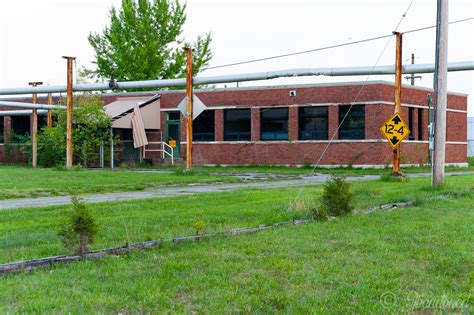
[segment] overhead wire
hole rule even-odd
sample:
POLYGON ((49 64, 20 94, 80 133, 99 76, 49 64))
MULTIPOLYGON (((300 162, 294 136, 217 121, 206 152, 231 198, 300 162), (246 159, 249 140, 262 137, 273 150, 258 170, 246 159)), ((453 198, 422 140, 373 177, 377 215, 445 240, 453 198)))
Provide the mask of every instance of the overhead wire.
MULTIPOLYGON (((393 36, 393 34, 386 34, 388 35, 383 35, 354 41, 341 43, 317 48, 300 51, 278 55, 271 56, 231 63, 208 67, 201 70, 202 71, 234 66, 265 61, 276 59, 284 58, 298 55, 321 51, 353 45, 387 38, 393 36)), ((412 33, 426 30, 431 29, 436 27, 436 24, 431 26, 424 27, 408 30, 401 33, 405 34, 412 33)), ((449 24, 454 24, 474 20, 474 17, 457 20, 447 23, 449 24)), ((394 29, 397 30, 400 24, 394 29)))
MULTIPOLYGON (((391 35, 383 48, 381 52, 378 56, 375 63, 366 78, 355 97, 349 108, 341 120, 324 149, 320 155, 309 176, 311 177, 314 176, 316 169, 319 165, 322 159, 326 153, 347 117, 350 112, 360 96, 363 90, 371 76, 373 71, 380 61, 388 46, 392 38, 391 35)), ((401 17, 400 20, 395 28, 394 32, 398 32, 397 31, 403 20, 406 16, 412 5, 415 0, 411 0, 409 5, 401 17)), ((299 190, 296 196, 293 201, 287 209, 288 211, 292 210, 296 203, 299 199, 305 187, 303 185, 299 190)))

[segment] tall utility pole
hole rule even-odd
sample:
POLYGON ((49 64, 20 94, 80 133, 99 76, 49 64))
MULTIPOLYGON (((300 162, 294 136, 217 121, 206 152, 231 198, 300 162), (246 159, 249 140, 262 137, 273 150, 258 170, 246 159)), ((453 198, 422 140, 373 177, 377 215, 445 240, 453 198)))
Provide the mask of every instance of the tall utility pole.
POLYGON ((73 164, 73 159, 72 136, 72 124, 73 102, 73 62, 76 58, 74 57, 63 56, 64 59, 67 59, 67 105, 66 112, 67 110, 66 125, 66 168, 72 168, 73 164))
MULTIPOLYGON (((38 118, 37 109, 33 109, 32 112, 32 126, 31 131, 32 153, 32 167, 37 167, 37 142, 38 122, 38 118)), ((34 87, 44 84, 41 82, 29 82, 29 86, 30 85, 34 87)), ((33 92, 32 97, 32 103, 36 104, 37 102, 37 94, 33 92)))
POLYGON ((448 0, 438 0, 437 5, 436 41, 435 64, 434 87, 434 109, 435 115, 433 163, 432 170, 432 186, 444 183, 445 152, 446 134, 446 119, 447 97, 447 61, 448 39, 448 0))
POLYGON ((187 56, 186 73, 186 98, 187 96, 186 112, 187 116, 186 117, 186 169, 191 171, 192 167, 192 151, 193 129, 193 55, 192 57, 193 51, 191 48, 184 48, 186 52, 187 56))
MULTIPOLYGON (((401 91, 402 69, 402 33, 395 32, 392 34, 396 35, 396 52, 395 75, 395 108, 394 112, 396 113, 401 111, 401 91)), ((394 175, 400 175, 400 143, 393 151, 393 169, 394 175)))
MULTIPOLYGON (((50 109, 48 109, 47 114, 47 128, 51 128, 52 126, 52 110, 50 109)), ((52 105, 53 103, 52 93, 48 93, 47 104, 52 105)))
MULTIPOLYGON (((411 75, 407 76, 405 76, 405 79, 410 80, 410 83, 413 87, 415 84, 415 79, 420 79, 423 77, 419 76, 415 76, 415 75, 413 72, 411 75)), ((413 52, 411 55, 411 64, 415 64, 415 55, 413 52)))

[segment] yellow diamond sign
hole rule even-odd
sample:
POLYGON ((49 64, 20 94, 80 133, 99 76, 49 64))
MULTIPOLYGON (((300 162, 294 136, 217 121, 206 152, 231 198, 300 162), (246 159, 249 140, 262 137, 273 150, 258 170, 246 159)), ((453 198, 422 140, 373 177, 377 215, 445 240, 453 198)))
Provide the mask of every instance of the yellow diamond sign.
POLYGON ((380 129, 384 136, 385 136, 392 147, 395 148, 409 135, 410 131, 403 121, 399 113, 397 112, 387 120, 384 125, 381 126, 380 129))

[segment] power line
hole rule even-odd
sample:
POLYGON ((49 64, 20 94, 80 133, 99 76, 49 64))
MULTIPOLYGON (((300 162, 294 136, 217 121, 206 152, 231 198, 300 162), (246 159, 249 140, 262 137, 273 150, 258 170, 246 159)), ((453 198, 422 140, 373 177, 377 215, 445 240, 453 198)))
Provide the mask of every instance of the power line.
MULTIPOLYGON (((203 69, 202 71, 233 66, 270 60, 288 57, 320 51, 347 46, 358 44, 390 37, 395 36, 392 34, 385 35, 369 38, 356 41, 348 42, 327 46, 312 49, 290 53, 255 59, 232 63, 209 67, 203 69)), ((436 27, 436 25, 430 26, 414 29, 403 32, 401 33, 405 34, 412 33, 426 30, 431 29, 436 27)), ((474 16, 470 18, 467 18, 450 22, 449 24, 454 24, 474 20, 474 16)), ((406 15, 407 11, 402 15, 402 20, 406 15)), ((398 29, 399 23, 395 29, 398 29)), ((410 3, 410 7, 413 2, 410 3)))
MULTIPOLYGON (((349 108, 341 120, 324 149, 313 168, 310 174, 311 178, 315 173, 316 169, 332 143, 350 112, 354 105, 357 101, 371 76, 373 71, 380 61, 388 46, 392 38, 391 36, 390 36, 382 50, 378 56, 372 68, 370 73, 368 74, 366 79, 360 88, 349 108)), ((394 32, 396 32, 401 23, 406 16, 413 3, 414 0, 412 0, 402 16, 399 21, 396 27, 394 32)), ((305 187, 301 187, 289 208, 290 211, 293 208, 300 197, 305 187)))

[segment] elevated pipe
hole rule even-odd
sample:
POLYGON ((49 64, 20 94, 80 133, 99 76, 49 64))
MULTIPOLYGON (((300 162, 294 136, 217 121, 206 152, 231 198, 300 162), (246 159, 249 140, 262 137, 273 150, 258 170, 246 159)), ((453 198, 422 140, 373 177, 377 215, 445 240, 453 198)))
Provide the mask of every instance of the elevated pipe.
MULTIPOLYGON (((286 77, 315 76, 344 76, 371 75, 391 75, 395 74, 395 65, 373 67, 367 66, 363 67, 317 68, 311 68, 291 69, 274 71, 218 76, 198 76, 193 79, 193 85, 199 85, 265 80, 286 77)), ((73 91, 78 92, 108 90, 147 89, 174 87, 186 87, 186 78, 181 79, 171 79, 139 81, 78 84, 73 85, 73 91)), ((67 92, 67 88, 64 84, 60 86, 47 86, 0 89, 0 95, 6 95, 58 93, 67 92)), ((402 74, 433 73, 435 68, 434 64, 408 64, 402 66, 402 74)), ((448 71, 467 71, 474 70, 474 61, 464 61, 462 62, 453 62, 448 64, 448 71)))
MULTIPOLYGON (((28 116, 32 114, 32 110, 6 110, 4 111, 0 111, 0 117, 3 116, 28 116)), ((48 112, 48 110, 38 110, 37 113, 39 115, 46 115, 48 112)))
POLYGON ((32 103, 16 102, 6 101, 0 100, 0 107, 24 108, 33 109, 54 109, 56 108, 63 109, 67 108, 65 106, 55 105, 38 104, 32 103))

